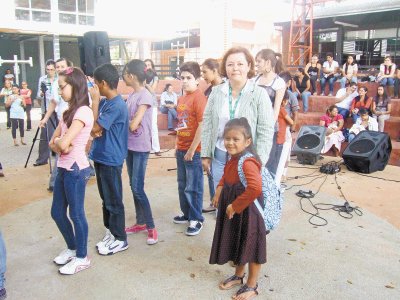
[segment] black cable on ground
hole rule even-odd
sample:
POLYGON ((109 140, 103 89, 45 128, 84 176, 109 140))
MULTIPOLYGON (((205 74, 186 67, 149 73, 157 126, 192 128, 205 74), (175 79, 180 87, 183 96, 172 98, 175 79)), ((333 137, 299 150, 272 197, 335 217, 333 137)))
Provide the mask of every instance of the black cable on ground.
POLYGON ((318 203, 314 204, 311 199, 315 197, 319 192, 323 185, 326 181, 328 174, 326 174, 324 180, 318 188, 316 193, 312 193, 311 191, 306 192, 301 190, 295 194, 300 197, 299 201, 302 211, 310 215, 309 223, 315 226, 324 226, 328 224, 328 221, 324 218, 320 216, 320 210, 332 210, 337 211, 340 216, 347 219, 351 219, 354 213, 359 216, 364 215, 359 207, 352 207, 349 203, 337 181, 337 173, 335 173, 335 182, 338 189, 341 195, 345 199, 345 203, 343 205, 339 205, 327 203, 318 203), (311 212, 304 209, 303 204, 304 200, 308 201, 313 208, 314 208, 315 212, 311 212), (323 222, 321 223, 317 223, 312 220, 315 218, 323 222))

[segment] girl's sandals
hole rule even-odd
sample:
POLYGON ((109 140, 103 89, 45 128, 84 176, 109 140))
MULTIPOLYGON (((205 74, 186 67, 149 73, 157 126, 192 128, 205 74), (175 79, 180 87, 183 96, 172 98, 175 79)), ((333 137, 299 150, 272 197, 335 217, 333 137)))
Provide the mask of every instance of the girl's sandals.
POLYGON ((258 290, 257 292, 258 286, 258 282, 254 288, 252 287, 247 286, 247 284, 243 285, 232 298, 233 299, 237 300, 238 299, 242 299, 249 300, 257 296, 258 294, 258 290), (247 297, 242 294, 248 293, 250 294, 247 297), (252 292, 251 294, 249 293, 252 292))
POLYGON ((236 276, 238 275, 233 275, 221 283, 220 282, 219 288, 222 290, 227 290, 231 289, 236 286, 241 285, 243 284, 243 280, 246 274, 245 273, 242 277, 236 276))

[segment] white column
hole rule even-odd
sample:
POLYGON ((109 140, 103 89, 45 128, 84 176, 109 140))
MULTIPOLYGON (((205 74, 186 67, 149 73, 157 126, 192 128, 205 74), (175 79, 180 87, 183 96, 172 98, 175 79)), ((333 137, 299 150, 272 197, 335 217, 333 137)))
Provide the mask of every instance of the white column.
POLYGON ((53 35, 53 53, 54 59, 55 61, 59 59, 60 57, 60 48, 59 39, 59 35, 55 35, 57 34, 53 35))
POLYGON ((40 76, 46 75, 45 74, 45 64, 44 47, 44 41, 43 36, 39 36, 38 39, 39 56, 40 72, 40 76))
MULTIPOLYGON (((24 41, 20 41, 19 43, 20 49, 20 58, 21 60, 25 60, 25 52, 24 41)), ((22 64, 21 66, 22 80, 22 81, 26 81, 26 64, 22 64)))

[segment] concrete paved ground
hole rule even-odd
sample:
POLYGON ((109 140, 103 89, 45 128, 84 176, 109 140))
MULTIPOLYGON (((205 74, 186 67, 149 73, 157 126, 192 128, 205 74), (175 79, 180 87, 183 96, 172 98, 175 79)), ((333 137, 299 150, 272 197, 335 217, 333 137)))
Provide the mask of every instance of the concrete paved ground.
MULTIPOLYGON (((171 220, 179 208, 177 196, 176 172, 166 170, 174 167, 174 158, 165 158, 149 161, 145 187, 152 205, 160 242, 153 246, 146 245, 146 235, 142 233, 128 237, 130 247, 127 251, 108 257, 99 256, 94 247, 104 233, 101 214, 101 206, 95 181, 90 181, 87 189, 86 208, 89 225, 89 254, 93 260, 91 268, 73 276, 60 276, 52 260, 65 246, 61 236, 50 217, 51 195, 44 191, 47 183, 48 167, 22 169, 27 150, 19 147, 17 152, 4 141, 12 143, 9 131, 4 130, 4 124, 0 124, 0 160, 6 167, 6 178, 0 178, 0 227, 5 238, 8 252, 7 288, 10 299, 157 299, 227 299, 236 291, 220 291, 217 287, 219 281, 232 274, 234 269, 228 265, 211 267, 208 262, 214 227, 214 216, 207 213, 204 229, 198 237, 188 237, 184 235, 185 225, 174 225, 171 220)), ((351 204, 363 206, 363 216, 355 216, 351 219, 340 218, 334 211, 320 212, 328 221, 328 225, 320 227, 310 225, 306 214, 300 210, 298 197, 293 194, 299 189, 295 187, 285 192, 285 204, 283 217, 280 226, 267 237, 268 263, 263 266, 260 278, 259 299, 400 299, 400 232, 397 223, 399 213, 398 198, 398 183, 362 177, 344 170, 338 175, 338 180, 351 204)), ((332 176, 328 177, 319 194, 313 201, 342 204, 332 176)), ((134 223, 134 209, 125 169, 124 172, 124 197, 126 208, 127 225, 134 223)), ((387 167, 384 172, 378 172, 371 175, 400 180, 400 175, 397 167, 387 167)), ((289 176, 308 174, 314 170, 291 168, 289 176)), ((304 188, 316 191, 323 179, 319 179, 304 188)), ((308 182, 311 178, 289 180, 288 185, 308 182)), ((164 157, 173 155, 168 151, 164 157)))

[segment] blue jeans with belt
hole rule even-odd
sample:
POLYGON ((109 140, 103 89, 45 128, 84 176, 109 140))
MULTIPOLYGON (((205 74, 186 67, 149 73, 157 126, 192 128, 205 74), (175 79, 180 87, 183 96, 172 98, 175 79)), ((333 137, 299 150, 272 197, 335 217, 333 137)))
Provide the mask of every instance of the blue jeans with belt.
POLYGON ((86 184, 90 176, 90 167, 80 170, 77 164, 75 162, 71 171, 64 168, 58 168, 58 173, 55 182, 53 194, 53 201, 51 209, 51 215, 62 234, 69 250, 76 250, 78 258, 83 258, 87 256, 88 225, 85 214, 84 203, 86 184), (69 219, 67 215, 67 210, 69 208, 69 219))
POLYGON ((147 229, 152 229, 155 227, 152 215, 152 212, 149 201, 146 194, 144 190, 144 181, 145 175, 149 154, 149 152, 139 152, 128 150, 128 154, 126 160, 130 186, 132 191, 136 213, 136 224, 146 224, 147 229))
POLYGON ((6 250, 4 241, 0 230, 0 289, 4 288, 5 276, 4 276, 6 269, 6 250))
POLYGON ((202 164, 200 154, 201 153, 196 151, 191 161, 185 161, 184 157, 188 151, 176 150, 177 170, 178 191, 181 211, 188 220, 193 221, 198 221, 203 222, 204 218, 202 215, 202 211, 203 193, 204 185, 202 164))

